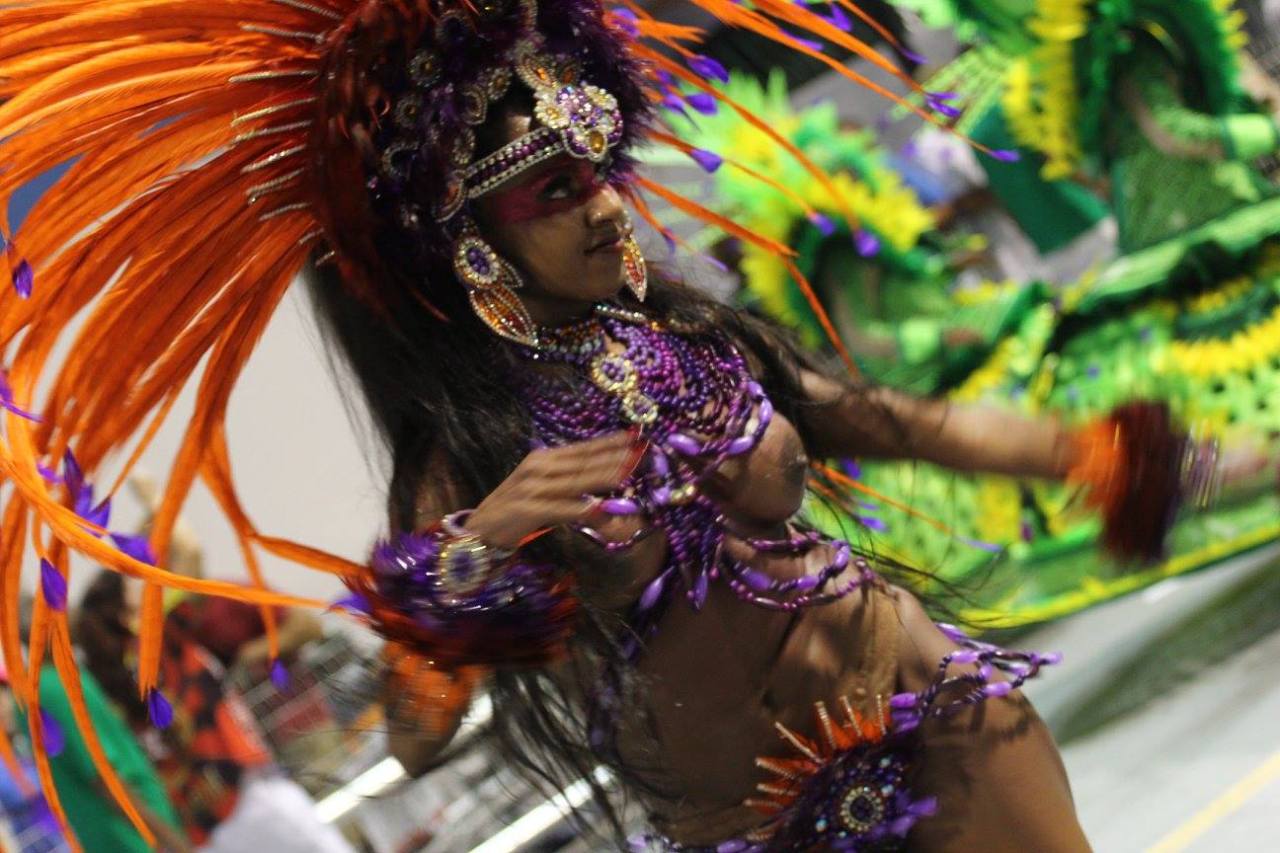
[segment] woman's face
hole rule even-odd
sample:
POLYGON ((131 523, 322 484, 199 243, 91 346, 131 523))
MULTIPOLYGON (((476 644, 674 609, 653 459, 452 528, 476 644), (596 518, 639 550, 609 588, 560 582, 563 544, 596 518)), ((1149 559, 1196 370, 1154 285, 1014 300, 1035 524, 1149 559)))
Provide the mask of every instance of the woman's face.
MULTIPOLYGON (((623 240, 630 230, 619 191, 605 182, 602 168, 566 154, 536 165, 478 200, 476 217, 482 236, 521 273, 525 286, 517 292, 536 323, 552 323, 580 315, 591 304, 614 296, 623 284, 623 240)), ((504 122, 502 145, 528 132, 533 119, 528 114, 510 113, 498 120, 504 122)))

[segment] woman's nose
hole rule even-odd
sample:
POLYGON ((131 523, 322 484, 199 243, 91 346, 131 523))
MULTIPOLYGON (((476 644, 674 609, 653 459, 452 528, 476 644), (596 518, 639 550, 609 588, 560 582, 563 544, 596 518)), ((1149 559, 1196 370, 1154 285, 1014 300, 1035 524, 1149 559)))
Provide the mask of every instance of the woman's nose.
POLYGON ((589 199, 586 207, 587 223, 593 229, 602 227, 609 223, 620 226, 625 214, 625 208, 620 194, 612 185, 606 184, 598 192, 589 199))

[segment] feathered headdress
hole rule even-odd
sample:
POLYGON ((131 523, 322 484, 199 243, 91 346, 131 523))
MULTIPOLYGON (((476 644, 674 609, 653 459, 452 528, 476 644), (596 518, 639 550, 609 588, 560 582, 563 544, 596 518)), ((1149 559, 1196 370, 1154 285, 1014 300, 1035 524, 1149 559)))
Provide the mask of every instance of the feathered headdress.
MULTIPOLYGON (((536 142, 585 156, 612 149, 615 175, 643 215, 648 192, 784 257, 789 250, 633 173, 626 151, 641 138, 665 140, 661 110, 715 104, 742 116, 783 148, 792 145, 711 84, 724 70, 697 51, 701 30, 660 21, 629 1, 607 9, 594 0, 209 0, 30 0, 5 7, 0 27, 0 203, 37 175, 69 165, 14 234, 0 205, 0 233, 13 286, 0 293, 0 404, 5 410, 0 462, 5 489, 0 530, 0 641, 16 695, 29 709, 36 706, 34 675, 51 654, 109 788, 123 792, 97 743, 81 698, 64 607, 70 551, 144 581, 138 682, 157 717, 165 717, 165 700, 156 689, 164 586, 269 604, 306 603, 266 590, 256 563, 259 549, 329 573, 358 574, 361 566, 260 532, 242 508, 234 487, 223 423, 232 388, 270 317, 308 257, 337 264, 355 294, 391 318, 399 300, 437 301, 413 279, 415 266, 440 255, 469 196, 507 163, 476 164, 472 131, 514 76, 532 90, 546 131, 536 142), (208 485, 238 536, 254 587, 179 577, 160 567, 176 519, 197 476, 208 485), (109 501, 189 383, 199 386, 196 404, 169 474, 149 541, 109 532, 109 501), (20 652, 16 590, 32 552, 39 562, 44 595, 38 598, 27 662, 20 652), (118 475, 96 494, 90 482, 113 454, 118 475)), ((690 0, 701 11, 804 52, 874 91, 890 94, 823 52, 812 36, 840 46, 912 85, 891 62, 847 32, 852 16, 876 24, 850 0, 838 0, 822 10, 784 0, 690 0)), ((54 809, 60 813, 44 753, 40 714, 30 713, 40 772, 54 809)), ((126 796, 119 797, 128 814, 149 838, 126 796)), ((802 156, 815 179, 830 180, 802 156)))
MULTIPOLYGON (((819 180, 794 156, 776 144, 759 127, 726 110, 710 116, 672 119, 680 138, 695 149, 732 152, 715 170, 708 206, 754 232, 800 251, 795 263, 801 274, 809 276, 818 244, 843 230, 845 239, 853 239, 865 255, 876 255, 882 264, 921 273, 926 263, 918 247, 923 236, 935 227, 934 217, 886 161, 870 132, 842 129, 834 104, 824 103, 797 110, 791 106, 783 74, 775 69, 764 86, 751 77, 734 73, 720 91, 746 107, 831 177, 819 180), (841 226, 850 210, 861 228, 851 235, 841 226)), ((789 259, 750 243, 743 245, 742 281, 772 316, 800 331, 807 344, 817 345, 823 337, 813 311, 788 270, 789 259)), ((673 154, 659 148, 646 161, 670 164, 673 154)))

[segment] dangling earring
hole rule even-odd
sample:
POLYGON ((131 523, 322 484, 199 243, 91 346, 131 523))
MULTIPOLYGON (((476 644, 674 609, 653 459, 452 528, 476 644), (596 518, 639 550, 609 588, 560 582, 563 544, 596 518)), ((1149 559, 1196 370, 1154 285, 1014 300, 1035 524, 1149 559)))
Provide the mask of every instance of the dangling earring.
POLYGON ((628 216, 623 222, 628 232, 623 244, 623 255, 625 284, 638 301, 644 302, 647 291, 647 265, 635 236, 631 221, 628 216))
POLYGON ((477 317, 497 335, 527 346, 536 346, 536 326, 528 311, 513 291, 523 286, 520 276, 510 263, 500 258, 492 247, 478 235, 473 225, 467 224, 454 246, 453 264, 456 275, 466 288, 470 303, 477 317))

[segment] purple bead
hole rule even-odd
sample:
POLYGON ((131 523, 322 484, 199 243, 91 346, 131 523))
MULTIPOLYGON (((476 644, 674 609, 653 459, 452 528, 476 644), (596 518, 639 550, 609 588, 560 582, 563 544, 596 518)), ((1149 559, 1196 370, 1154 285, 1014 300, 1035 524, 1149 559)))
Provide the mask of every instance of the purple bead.
POLYGON ((731 441, 725 452, 728 456, 737 456, 748 452, 755 446, 756 440, 754 436, 743 436, 731 441))
POLYGON ((639 609, 643 611, 651 609, 658 601, 661 597, 665 589, 668 576, 665 572, 657 577, 647 585, 639 601, 639 609))
POLYGON ((899 693, 890 698, 890 709, 911 709, 916 707, 919 703, 919 698, 918 694, 912 693, 899 693))
POLYGON ((599 508, 606 514, 613 516, 621 516, 634 515, 640 512, 640 507, 634 500, 623 498, 610 498, 601 502, 599 508))
POLYGON ((818 586, 822 579, 819 575, 807 575, 796 579, 791 582, 793 588, 802 592, 806 592, 810 591, 818 586))
POLYGON ((681 433, 673 433, 666 439, 666 445, 671 449, 685 456, 697 456, 702 452, 703 448, 695 439, 681 433))
POLYGON ((1006 696, 1012 691, 1013 687, 1009 682, 1002 681, 990 683, 984 686, 982 690, 983 694, 987 697, 1001 697, 1006 696))

